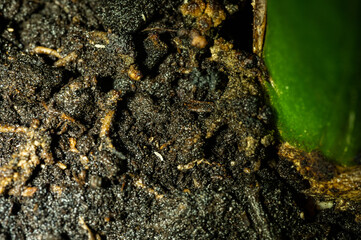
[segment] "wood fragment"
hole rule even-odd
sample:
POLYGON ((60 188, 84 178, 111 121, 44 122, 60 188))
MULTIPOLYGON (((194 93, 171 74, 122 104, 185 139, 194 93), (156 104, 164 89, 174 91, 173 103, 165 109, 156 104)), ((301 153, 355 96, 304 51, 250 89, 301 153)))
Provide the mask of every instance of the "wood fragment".
POLYGON ((53 164, 53 158, 50 149, 50 136, 42 129, 38 130, 36 124, 34 123, 35 128, 31 127, 4 125, 0 125, 0 133, 11 133, 24 134, 26 138, 26 143, 18 147, 18 152, 14 153, 11 159, 8 159, 6 164, 0 166, 0 194, 4 193, 6 189, 12 186, 13 191, 15 195, 20 194, 19 188, 25 184, 25 183, 32 174, 36 166, 40 164, 40 158, 44 159, 46 164, 53 164), (40 150, 40 156, 37 155, 40 150))
POLYGON ((146 186, 144 183, 142 178, 138 178, 134 183, 134 184, 136 187, 144 189, 146 191, 150 194, 154 195, 157 200, 159 200, 163 198, 164 196, 163 194, 159 194, 157 191, 152 188, 146 186))
POLYGON ((253 26, 253 52, 259 56, 262 56, 264 40, 265 33, 266 27, 266 16, 267 0, 252 0, 252 4, 254 13, 253 26))
POLYGON ((66 56, 60 59, 54 63, 54 66, 57 67, 62 67, 73 61, 77 58, 77 55, 74 51, 70 53, 66 56))
POLYGON ((62 57, 56 50, 49 48, 41 46, 38 46, 33 49, 33 51, 34 53, 39 54, 43 54, 47 55, 54 56, 61 59, 62 57))
POLYGON ((83 229, 87 231, 88 235, 88 240, 96 240, 96 239, 94 235, 90 228, 89 228, 85 222, 83 217, 79 217, 79 224, 83 229))

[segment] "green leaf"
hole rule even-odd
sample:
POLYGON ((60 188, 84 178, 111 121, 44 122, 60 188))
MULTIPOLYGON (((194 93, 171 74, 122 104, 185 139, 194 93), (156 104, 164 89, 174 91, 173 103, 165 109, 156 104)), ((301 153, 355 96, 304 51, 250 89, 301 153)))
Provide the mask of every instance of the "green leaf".
POLYGON ((319 150, 330 159, 344 165, 350 165, 355 157, 361 150, 361 67, 360 62, 361 56, 360 19, 361 1, 317 0, 292 1, 288 0, 268 0, 267 19, 267 26, 264 53, 265 60, 271 76, 271 83, 267 85, 270 95, 271 101, 277 113, 277 122, 281 137, 292 145, 307 151, 319 150))

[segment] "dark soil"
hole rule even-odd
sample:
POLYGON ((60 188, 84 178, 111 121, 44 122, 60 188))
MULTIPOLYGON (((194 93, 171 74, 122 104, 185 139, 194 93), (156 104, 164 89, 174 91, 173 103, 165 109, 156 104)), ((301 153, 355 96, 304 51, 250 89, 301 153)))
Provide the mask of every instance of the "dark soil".
POLYGON ((0 239, 289 239, 358 239, 361 233, 359 212, 350 207, 343 211, 336 209, 331 202, 321 202, 302 193, 310 186, 295 171, 290 162, 280 159, 277 155, 277 139, 272 112, 261 84, 262 61, 252 53, 252 8, 249 0, 191 0, 186 3, 176 0, 148 0, 96 1, 58 0, 44 1, 0 0, 0 139, 0 239))

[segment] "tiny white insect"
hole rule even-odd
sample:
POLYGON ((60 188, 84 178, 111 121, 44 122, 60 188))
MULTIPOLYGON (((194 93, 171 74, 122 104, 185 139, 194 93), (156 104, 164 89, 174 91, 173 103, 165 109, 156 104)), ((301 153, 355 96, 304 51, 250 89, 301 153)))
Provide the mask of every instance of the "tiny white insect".
POLYGON ((154 153, 161 161, 165 161, 164 160, 163 156, 159 153, 155 151, 154 152, 154 153))

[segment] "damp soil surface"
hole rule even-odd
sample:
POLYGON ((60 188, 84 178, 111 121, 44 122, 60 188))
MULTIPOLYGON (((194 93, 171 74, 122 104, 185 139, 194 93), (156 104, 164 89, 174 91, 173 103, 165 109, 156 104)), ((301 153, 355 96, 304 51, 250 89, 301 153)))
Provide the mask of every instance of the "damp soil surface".
POLYGON ((227 0, 140 0, 104 1, 56 0, 44 1, 0 0, 0 239, 270 239, 357 239, 361 233, 359 210, 349 206, 341 210, 335 207, 332 201, 321 201, 303 193, 310 187, 289 162, 277 156, 278 141, 272 112, 262 85, 264 71, 262 60, 252 53, 252 29, 253 15, 251 1, 227 0))

